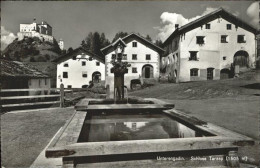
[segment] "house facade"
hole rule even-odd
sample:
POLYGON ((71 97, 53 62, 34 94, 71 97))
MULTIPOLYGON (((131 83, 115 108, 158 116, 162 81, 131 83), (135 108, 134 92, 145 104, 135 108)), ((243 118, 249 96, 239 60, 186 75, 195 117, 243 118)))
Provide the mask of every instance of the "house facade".
POLYGON ((88 87, 91 81, 94 83, 100 83, 100 82, 105 80, 105 66, 104 61, 101 57, 94 54, 86 50, 81 47, 80 47, 55 60, 57 64, 57 88, 59 88, 60 84, 64 84, 65 89, 66 88, 83 88, 88 87))
POLYGON ((164 48, 166 51, 164 55, 161 59, 161 70, 163 75, 168 78, 169 81, 176 82, 180 82, 204 80, 217 80, 231 77, 234 67, 238 65, 240 70, 246 68, 251 68, 255 67, 256 57, 256 29, 247 24, 221 8, 213 12, 185 25, 179 28, 176 26, 175 30, 163 44, 164 48))
POLYGON ((160 67, 159 64, 160 58, 160 54, 164 51, 162 49, 143 38, 133 33, 123 38, 118 40, 112 44, 100 50, 105 56, 105 63, 106 67, 105 68, 106 80, 105 84, 108 85, 113 91, 114 81, 114 75, 111 71, 112 66, 111 62, 112 58, 116 56, 115 50, 112 45, 116 43, 120 40, 125 44, 124 52, 122 61, 126 61, 132 65, 128 69, 128 73, 125 74, 124 77, 125 86, 127 86, 127 88, 131 88, 131 81, 142 78, 145 80, 153 79, 158 80, 159 76, 159 71, 160 67))
MULTIPOLYGON (((51 81, 49 76, 39 71, 35 68, 31 66, 25 64, 21 62, 15 61, 9 61, 1 59, 1 88, 4 89, 37 89, 41 88, 42 89, 46 89, 51 88, 51 81)), ((45 94, 45 92, 43 91, 36 91, 38 92, 33 91, 29 91, 29 95, 34 95, 45 94)))

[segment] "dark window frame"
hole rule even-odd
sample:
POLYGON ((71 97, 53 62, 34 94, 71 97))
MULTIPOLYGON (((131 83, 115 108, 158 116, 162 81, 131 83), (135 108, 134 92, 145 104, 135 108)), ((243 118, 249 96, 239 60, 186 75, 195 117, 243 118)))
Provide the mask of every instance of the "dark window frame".
POLYGON ((132 60, 137 60, 137 54, 132 54, 132 60))
POLYGON ((63 66, 64 67, 69 67, 69 64, 68 63, 64 63, 63 66))
POLYGON ((205 36, 196 36, 196 44, 203 45, 205 44, 205 36))
POLYGON ((228 37, 228 35, 221 35, 221 43, 228 43, 227 39, 228 37))
POLYGON ((205 25, 205 29, 211 29, 211 23, 210 25, 209 23, 205 25))
POLYGON ((189 61, 198 61, 199 60, 198 57, 198 51, 189 51, 190 53, 189 61))
POLYGON ((132 73, 137 73, 137 67, 132 67, 132 73))
POLYGON ((86 61, 82 61, 82 66, 86 66, 86 61))
POLYGON ((226 27, 227 30, 232 30, 232 24, 227 24, 226 27))
POLYGON ((194 68, 190 69, 190 76, 194 77, 195 75, 197 78, 199 69, 197 68, 194 68))
POLYGON ((96 64, 96 66, 100 66, 100 62, 97 61, 96 64))
POLYGON ((146 60, 151 60, 151 54, 146 54, 146 60))
POLYGON ((127 60, 127 54, 123 54, 122 56, 122 60, 127 60))
POLYGON ((245 36, 246 35, 237 35, 237 43, 246 43, 245 36))
POLYGON ((63 72, 63 78, 68 78, 68 72, 63 72))
POLYGON ((137 47, 137 42, 132 42, 132 47, 137 47))

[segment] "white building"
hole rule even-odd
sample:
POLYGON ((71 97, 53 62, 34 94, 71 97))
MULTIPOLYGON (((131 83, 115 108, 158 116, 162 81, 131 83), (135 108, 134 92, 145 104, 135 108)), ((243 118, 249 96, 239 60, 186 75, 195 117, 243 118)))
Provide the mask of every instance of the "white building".
POLYGON ((256 59, 256 29, 221 8, 217 10, 189 23, 179 28, 177 27, 174 31, 163 44, 164 48, 166 51, 161 60, 161 70, 164 76, 168 77, 169 81, 178 82, 205 80, 212 80, 226 78, 232 76, 234 66, 239 64, 240 69, 254 67, 256 59))
POLYGON ((44 41, 48 41, 53 43, 52 28, 47 22, 43 21, 40 24, 36 23, 36 19, 34 19, 33 23, 25 24, 20 24, 20 32, 17 33, 18 37, 18 40, 21 40, 25 38, 26 37, 37 37, 41 40, 44 41))
POLYGON ((124 74, 125 87, 130 88, 132 80, 143 78, 144 80, 149 79, 159 79, 159 69, 160 55, 164 50, 136 34, 131 34, 118 40, 112 44, 100 50, 105 56, 106 82, 106 86, 109 85, 111 91, 113 91, 114 81, 114 75, 111 71, 112 65, 111 63, 112 57, 115 57, 115 50, 113 46, 120 41, 124 43, 126 46, 124 50, 123 60, 121 61, 126 61, 132 65, 128 69, 128 73, 124 74))
POLYGON ((101 57, 94 54, 86 50, 81 47, 80 47, 55 60, 57 63, 57 88, 59 88, 61 83, 63 83, 65 88, 82 88, 87 87, 90 83, 91 80, 94 83, 98 83, 105 80, 105 66, 104 61, 101 57))

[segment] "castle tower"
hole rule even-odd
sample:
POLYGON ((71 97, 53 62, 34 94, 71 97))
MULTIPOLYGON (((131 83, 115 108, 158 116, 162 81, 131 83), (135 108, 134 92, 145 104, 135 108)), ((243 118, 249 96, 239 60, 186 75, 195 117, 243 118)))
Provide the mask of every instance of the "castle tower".
POLYGON ((61 50, 64 50, 64 42, 61 38, 58 43, 59 46, 61 50))

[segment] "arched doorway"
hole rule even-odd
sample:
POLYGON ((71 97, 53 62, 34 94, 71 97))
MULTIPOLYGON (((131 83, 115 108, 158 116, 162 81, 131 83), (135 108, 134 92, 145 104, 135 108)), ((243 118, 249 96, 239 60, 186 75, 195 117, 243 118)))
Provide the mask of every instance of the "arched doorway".
POLYGON ((213 80, 214 74, 214 68, 207 68, 207 80, 213 80))
POLYGON ((154 75, 153 72, 154 74, 153 70, 153 66, 148 64, 146 66, 145 64, 142 68, 142 77, 145 78, 153 78, 154 75))
POLYGON ((231 71, 230 70, 225 68, 226 69, 222 69, 220 72, 220 79, 226 79, 231 78, 231 71))
POLYGON ((99 83, 101 80, 101 73, 97 71, 95 71, 92 75, 92 79, 93 83, 99 83))
POLYGON ((241 50, 237 52, 236 52, 234 56, 234 65, 239 65, 239 67, 247 67, 248 65, 248 61, 249 55, 246 51, 242 50, 241 50))

